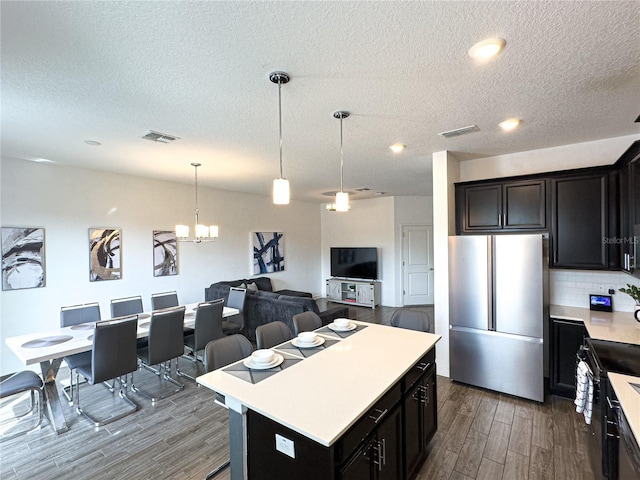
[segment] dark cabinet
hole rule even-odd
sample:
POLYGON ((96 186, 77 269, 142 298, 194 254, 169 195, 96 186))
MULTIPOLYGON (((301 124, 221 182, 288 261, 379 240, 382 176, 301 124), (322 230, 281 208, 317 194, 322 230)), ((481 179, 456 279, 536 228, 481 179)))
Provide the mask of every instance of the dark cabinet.
POLYGON ((550 339, 551 346, 550 351, 550 392, 555 395, 570 398, 575 398, 575 389, 576 367, 577 359, 576 354, 583 342, 584 337, 588 335, 583 323, 579 321, 575 321, 551 318, 550 339))
POLYGON ((619 267, 619 246, 615 240, 618 226, 615 212, 617 203, 609 197, 617 194, 617 177, 605 171, 601 172, 552 178, 551 182, 552 188, 551 267, 590 269, 614 269, 619 267), (610 215, 610 207, 614 210, 613 215, 610 215), (610 235, 610 230, 614 235, 610 235))
POLYGON ((624 154, 619 161, 623 164, 618 172, 619 178, 619 202, 620 236, 619 240, 620 248, 620 263, 621 269, 636 276, 640 276, 640 270, 636 269, 637 248, 638 236, 640 236, 640 141, 636 141, 624 154))
MULTIPOLYGON (((427 454, 426 446, 433 436, 437 428, 435 347, 428 352, 395 384, 332 445, 328 447, 322 445, 299 433, 252 410, 247 411, 248 465, 249 477, 255 480, 295 480, 303 478, 307 480, 394 480, 414 478, 427 454), (294 454, 290 455, 277 450, 275 439, 281 437, 294 445, 294 454), (406 461, 411 461, 411 473, 406 467, 406 461)), ((318 415, 332 413, 328 410, 318 415)))
POLYGON ((456 216, 458 233, 542 230, 546 229, 546 179, 535 179, 499 183, 465 184, 456 184, 456 216))
MULTIPOLYGON (((407 386, 403 399, 404 414, 403 425, 405 443, 404 450, 404 470, 406 479, 412 479, 416 477, 422 463, 426 457, 427 445, 437 430, 437 415, 436 406, 437 402, 436 391, 436 381, 435 364, 426 359, 417 367, 423 366, 423 373, 414 384, 407 386)), ((410 379, 409 373, 406 379, 410 379)))
POLYGON ((401 409, 397 406, 392 412, 385 412, 384 418, 376 429, 372 432, 371 436, 359 450, 354 457, 341 471, 339 478, 343 480, 397 480, 402 478, 402 438, 401 409))

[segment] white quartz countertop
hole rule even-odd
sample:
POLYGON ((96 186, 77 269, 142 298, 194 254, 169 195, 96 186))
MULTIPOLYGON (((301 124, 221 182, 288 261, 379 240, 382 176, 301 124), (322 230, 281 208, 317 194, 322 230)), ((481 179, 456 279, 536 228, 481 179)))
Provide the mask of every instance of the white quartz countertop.
POLYGON ((441 337, 433 334, 374 324, 355 322, 367 327, 316 354, 257 383, 253 384, 229 374, 220 369, 196 378, 199 383, 225 396, 229 406, 235 401, 326 446, 330 446, 345 433, 348 428, 383 396, 441 337))
POLYGON ((622 409, 634 435, 637 443, 640 444, 640 394, 629 383, 640 384, 640 377, 626 375, 615 373, 609 373, 608 375, 622 409))
POLYGON ((603 312, 595 311, 585 308, 554 305, 550 305, 550 314, 551 318, 581 321, 584 323, 590 337, 595 339, 640 345, 640 323, 635 320, 632 312, 603 312))

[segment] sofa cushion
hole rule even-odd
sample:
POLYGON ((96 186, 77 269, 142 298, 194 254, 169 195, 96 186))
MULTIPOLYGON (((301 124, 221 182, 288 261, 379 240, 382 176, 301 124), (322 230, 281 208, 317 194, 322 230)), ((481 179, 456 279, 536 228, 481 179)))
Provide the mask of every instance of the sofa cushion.
POLYGON ((250 283, 255 283, 260 291, 265 291, 272 292, 273 290, 271 279, 268 277, 257 277, 247 280, 243 280, 247 285, 250 283))

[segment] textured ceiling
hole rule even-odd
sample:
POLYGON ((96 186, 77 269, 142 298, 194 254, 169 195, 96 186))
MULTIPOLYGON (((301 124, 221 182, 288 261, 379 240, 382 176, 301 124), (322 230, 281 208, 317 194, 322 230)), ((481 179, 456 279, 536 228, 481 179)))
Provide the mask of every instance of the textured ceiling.
POLYGON ((339 122, 331 113, 347 109, 352 115, 344 121, 344 190, 366 187, 392 195, 431 194, 431 153, 447 149, 475 158, 634 134, 639 132, 640 92, 640 2, 443 2, 211 2, 199 1, 147 2, 141 1, 1 2, 2 157, 25 159, 44 158, 63 164, 181 182, 193 181, 191 162, 200 161, 199 182, 216 188, 270 195, 271 181, 278 176, 278 87, 267 79, 272 70, 289 72, 292 81, 282 87, 284 177, 290 178, 294 200, 328 201, 322 193, 339 189, 339 122), (466 55, 471 45, 490 36, 502 36, 508 43, 501 56, 481 65, 466 55), (140 139, 150 129, 181 137, 169 146, 140 139), (448 140, 436 133, 477 123, 482 131, 448 140), (500 131, 498 122, 513 116, 524 119, 521 128, 508 134, 500 131), (395 156, 387 146, 397 142, 407 144, 406 152, 395 156), (85 145, 85 140, 100 141, 101 147, 85 145))

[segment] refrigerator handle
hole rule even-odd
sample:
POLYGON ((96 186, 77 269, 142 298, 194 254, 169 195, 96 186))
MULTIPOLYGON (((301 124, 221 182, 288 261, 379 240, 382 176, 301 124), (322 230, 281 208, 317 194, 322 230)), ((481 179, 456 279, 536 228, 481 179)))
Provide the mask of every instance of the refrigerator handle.
POLYGON ((495 255, 495 245, 493 236, 488 236, 488 253, 487 257, 489 260, 489 268, 487 269, 488 301, 487 329, 491 331, 495 331, 495 300, 494 296, 495 288, 495 277, 494 273, 495 255))

